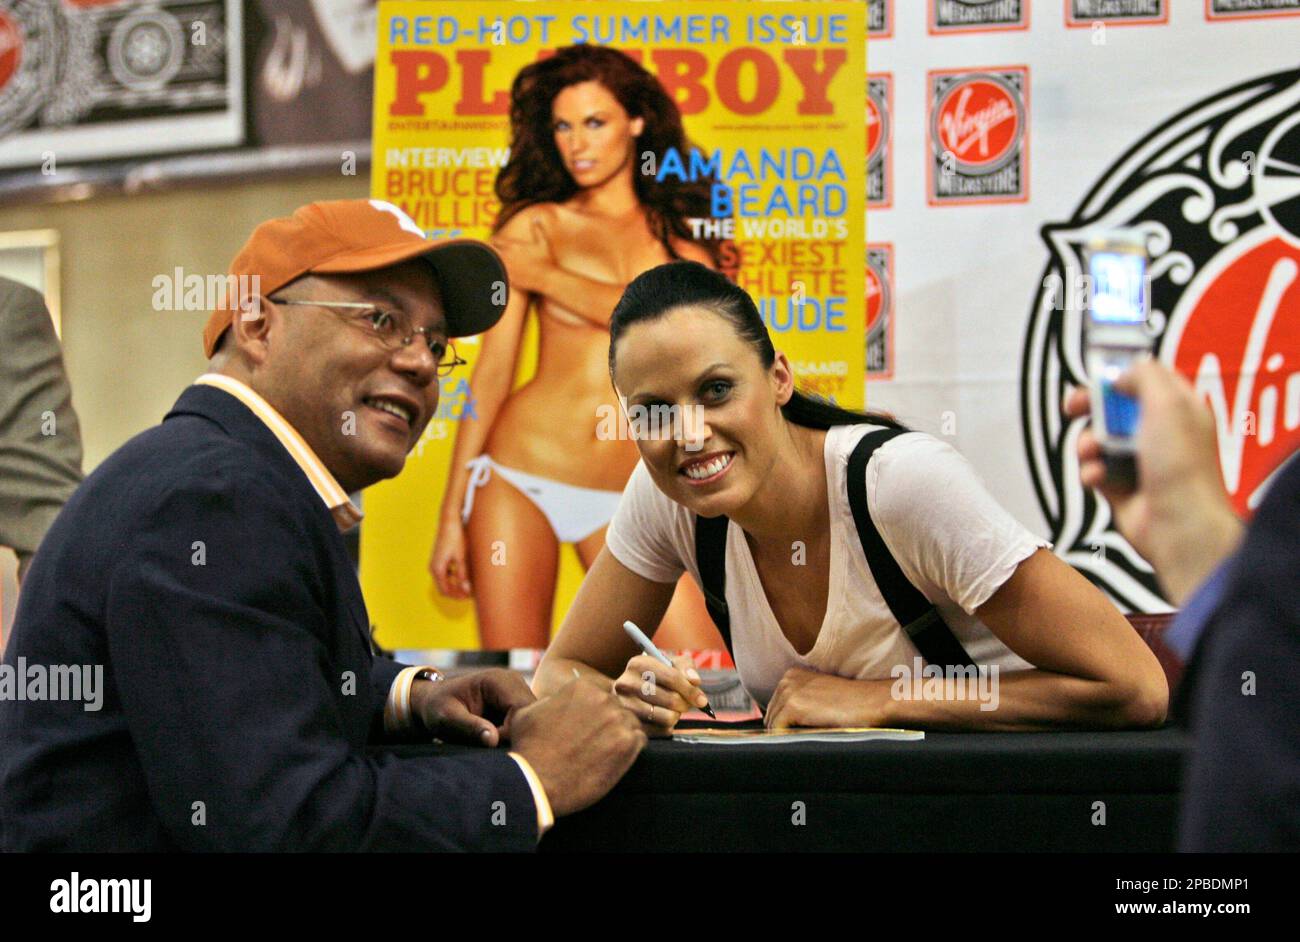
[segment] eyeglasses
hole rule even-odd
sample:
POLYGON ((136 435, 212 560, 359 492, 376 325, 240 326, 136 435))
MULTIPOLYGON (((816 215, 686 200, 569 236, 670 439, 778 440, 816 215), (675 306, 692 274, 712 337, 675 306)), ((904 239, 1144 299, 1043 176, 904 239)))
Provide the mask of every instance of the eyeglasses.
POLYGON ((286 305, 310 306, 326 308, 355 309, 363 312, 348 317, 349 321, 357 324, 381 342, 387 349, 394 350, 408 346, 418 334, 422 334, 436 365, 436 376, 443 377, 448 375, 458 366, 466 365, 468 361, 459 357, 451 341, 435 333, 428 327, 412 327, 409 318, 402 312, 382 309, 369 302, 327 301, 300 299, 282 299, 270 298, 274 303, 286 305))

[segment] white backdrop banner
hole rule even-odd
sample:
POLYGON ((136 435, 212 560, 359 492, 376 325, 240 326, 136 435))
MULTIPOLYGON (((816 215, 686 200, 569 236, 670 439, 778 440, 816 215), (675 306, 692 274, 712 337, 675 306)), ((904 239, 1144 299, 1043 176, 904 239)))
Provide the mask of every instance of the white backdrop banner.
POLYGON ((1088 229, 1132 225, 1146 232, 1152 259, 1152 330, 1158 357, 1190 378, 1216 415, 1225 485, 1239 511, 1248 515, 1277 469, 1300 445, 1300 0, 891 0, 869 0, 868 227, 868 404, 951 441, 971 460, 1004 506, 1128 609, 1168 610, 1148 567, 1111 528, 1108 508, 1079 486, 1073 444, 1083 424, 1064 420, 1059 409, 1066 389, 1082 381, 1079 251, 1088 229))

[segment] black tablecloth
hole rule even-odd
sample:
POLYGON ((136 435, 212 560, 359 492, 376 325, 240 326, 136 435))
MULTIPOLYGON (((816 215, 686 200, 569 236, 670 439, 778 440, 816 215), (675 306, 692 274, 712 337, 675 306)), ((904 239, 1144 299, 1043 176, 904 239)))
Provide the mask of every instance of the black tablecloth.
MULTIPOLYGON (((933 733, 916 742, 809 743, 716 746, 653 741, 613 792, 590 810, 561 819, 542 842, 541 850, 726 851, 1173 851, 1180 775, 1188 744, 1183 731, 1170 727, 1148 732, 933 733)), ((405 754, 453 751, 448 745, 401 748, 405 754)))

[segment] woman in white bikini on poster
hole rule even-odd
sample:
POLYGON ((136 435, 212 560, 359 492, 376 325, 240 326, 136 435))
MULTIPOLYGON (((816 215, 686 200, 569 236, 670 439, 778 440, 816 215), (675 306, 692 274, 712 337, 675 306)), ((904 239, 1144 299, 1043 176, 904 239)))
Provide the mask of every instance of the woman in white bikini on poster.
MULTIPOLYGON (((669 148, 690 152, 678 109, 651 74, 622 53, 601 46, 570 46, 520 71, 511 88, 511 153, 495 184, 502 204, 493 241, 505 261, 511 282, 509 304, 500 322, 485 334, 470 383, 477 419, 460 421, 429 570, 444 596, 473 599, 483 649, 542 648, 548 645, 561 543, 572 543, 585 569, 604 547, 604 532, 639 456, 634 442, 600 437, 601 417, 619 408, 606 368, 609 316, 627 284, 642 271, 678 257, 717 266, 716 247, 692 240, 686 219, 709 215, 709 182, 658 181, 644 164, 647 152, 660 161, 669 148), (533 380, 512 392, 527 310, 535 305, 539 319, 538 362, 533 380)), ((720 647, 697 587, 684 579, 662 624, 659 641, 670 648, 720 647)))

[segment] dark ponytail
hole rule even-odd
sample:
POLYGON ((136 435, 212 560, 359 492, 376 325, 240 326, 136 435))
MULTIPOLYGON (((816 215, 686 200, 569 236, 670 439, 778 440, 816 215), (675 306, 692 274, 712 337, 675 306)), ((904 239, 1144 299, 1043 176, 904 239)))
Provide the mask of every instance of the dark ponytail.
MULTIPOLYGON (((707 308, 728 321, 740 337, 755 349, 765 369, 774 364, 775 350, 766 327, 751 297, 725 276, 697 262, 680 260, 656 266, 641 274, 629 284, 611 315, 610 328, 609 367, 612 377, 615 364, 615 346, 622 333, 632 324, 661 316, 672 310, 689 305, 707 308)), ((849 410, 797 389, 781 410, 787 421, 805 427, 824 430, 836 425, 871 424, 906 430, 905 426, 886 414, 849 410)))

